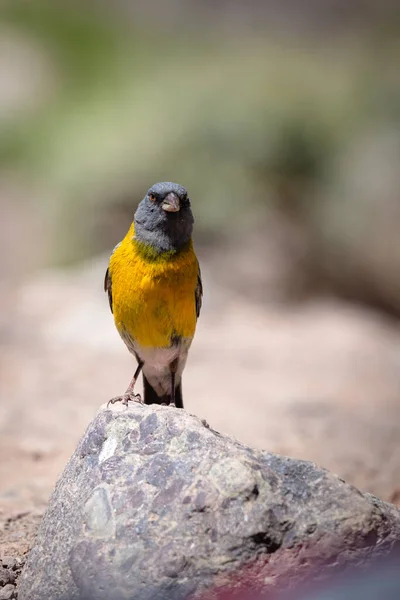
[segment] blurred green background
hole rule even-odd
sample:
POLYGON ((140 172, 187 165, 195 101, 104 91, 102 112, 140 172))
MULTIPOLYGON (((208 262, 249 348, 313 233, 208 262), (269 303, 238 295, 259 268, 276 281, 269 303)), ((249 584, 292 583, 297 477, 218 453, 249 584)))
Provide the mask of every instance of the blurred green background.
POLYGON ((138 202, 152 182, 174 180, 188 187, 196 217, 196 240, 204 261, 208 260, 224 282, 258 301, 290 299, 329 292, 372 304, 396 315, 400 310, 400 14, 397 1, 289 1, 209 2, 191 1, 151 2, 53 2, 11 0, 0 5, 0 199, 2 211, 0 249, 4 258, 3 278, 17 279, 44 265, 67 265, 111 249, 125 232, 138 202))

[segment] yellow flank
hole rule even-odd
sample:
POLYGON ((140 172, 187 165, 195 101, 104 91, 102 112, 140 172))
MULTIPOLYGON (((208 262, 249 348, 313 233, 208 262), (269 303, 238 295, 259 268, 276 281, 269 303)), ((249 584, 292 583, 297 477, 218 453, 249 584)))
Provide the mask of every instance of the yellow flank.
POLYGON ((169 347, 174 336, 193 338, 196 324, 195 290, 197 285, 198 263, 191 242, 187 249, 174 254, 156 256, 150 252, 146 255, 146 249, 134 239, 134 224, 111 256, 109 268, 112 284, 112 301, 115 324, 120 333, 125 330, 141 347, 169 347))

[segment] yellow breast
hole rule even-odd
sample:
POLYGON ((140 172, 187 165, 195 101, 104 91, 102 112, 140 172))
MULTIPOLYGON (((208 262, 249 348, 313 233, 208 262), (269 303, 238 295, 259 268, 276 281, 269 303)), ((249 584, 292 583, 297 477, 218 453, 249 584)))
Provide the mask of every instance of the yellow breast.
POLYGON ((120 333, 125 330, 140 346, 155 347, 169 347, 174 336, 193 337, 196 324, 195 292, 198 274, 198 263, 191 242, 187 249, 175 254, 171 253, 157 256, 147 255, 134 239, 133 223, 127 235, 111 256, 109 268, 112 284, 113 313, 116 326, 120 333))

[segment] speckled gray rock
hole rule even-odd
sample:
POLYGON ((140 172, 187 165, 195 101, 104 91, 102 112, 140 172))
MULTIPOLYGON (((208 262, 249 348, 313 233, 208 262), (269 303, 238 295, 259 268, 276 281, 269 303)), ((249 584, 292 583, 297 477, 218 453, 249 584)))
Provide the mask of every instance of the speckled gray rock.
POLYGON ((19 585, 19 600, 181 600, 201 594, 207 588, 223 586, 236 579, 261 589, 288 583, 295 585, 316 569, 319 577, 344 564, 367 566, 371 559, 388 554, 400 541, 400 515, 397 509, 355 489, 314 464, 253 450, 208 428, 201 420, 182 411, 166 407, 147 407, 135 405, 125 410, 102 410, 89 427, 56 486, 34 547, 31 551, 19 585))

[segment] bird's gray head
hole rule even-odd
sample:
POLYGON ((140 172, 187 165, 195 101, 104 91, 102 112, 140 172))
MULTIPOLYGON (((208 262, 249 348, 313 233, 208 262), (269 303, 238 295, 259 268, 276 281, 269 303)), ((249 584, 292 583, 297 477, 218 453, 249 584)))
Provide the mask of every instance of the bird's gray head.
POLYGON ((150 246, 158 253, 179 250, 188 244, 191 238, 194 221, 186 189, 179 184, 168 182, 162 182, 152 186, 138 206, 134 217, 135 235, 136 240, 150 246))

